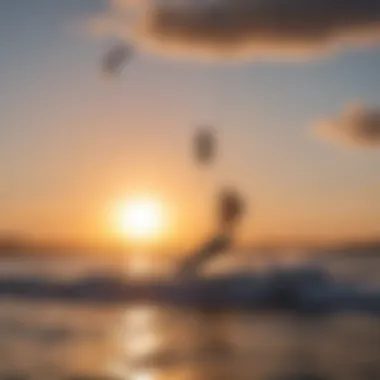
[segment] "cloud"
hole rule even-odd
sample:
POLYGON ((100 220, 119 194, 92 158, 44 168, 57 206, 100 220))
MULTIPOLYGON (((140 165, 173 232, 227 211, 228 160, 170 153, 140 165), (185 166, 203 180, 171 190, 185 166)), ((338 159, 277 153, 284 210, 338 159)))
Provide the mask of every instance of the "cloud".
POLYGON ((366 108, 362 106, 352 106, 346 108, 341 115, 334 118, 328 119, 316 124, 315 130, 319 136, 334 142, 347 146, 366 148, 375 148, 380 149, 380 108, 366 108))
POLYGON ((197 0, 110 0, 110 11, 98 21, 98 29, 104 28, 103 32, 114 33, 119 36, 134 40, 137 44, 142 44, 162 50, 231 58, 244 56, 270 58, 277 56, 292 58, 296 54, 309 56, 351 45, 358 45, 380 42, 380 0, 197 0))

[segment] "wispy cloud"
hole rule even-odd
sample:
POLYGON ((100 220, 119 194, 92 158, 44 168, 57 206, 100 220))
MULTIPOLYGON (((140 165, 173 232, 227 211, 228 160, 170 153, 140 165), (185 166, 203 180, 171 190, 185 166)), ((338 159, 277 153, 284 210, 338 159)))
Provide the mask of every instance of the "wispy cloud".
POLYGON ((362 105, 348 107, 339 115, 330 119, 327 119, 316 124, 315 129, 316 133, 321 137, 333 142, 347 146, 363 148, 375 148, 380 149, 380 108, 366 108, 362 105))
POLYGON ((380 0, 213 0, 110 0, 108 12, 92 23, 92 27, 99 32, 113 34, 133 41, 139 45, 148 45, 163 51, 180 52, 195 55, 234 58, 243 56, 267 58, 279 57, 292 58, 296 55, 308 56, 342 48, 380 42, 380 0))

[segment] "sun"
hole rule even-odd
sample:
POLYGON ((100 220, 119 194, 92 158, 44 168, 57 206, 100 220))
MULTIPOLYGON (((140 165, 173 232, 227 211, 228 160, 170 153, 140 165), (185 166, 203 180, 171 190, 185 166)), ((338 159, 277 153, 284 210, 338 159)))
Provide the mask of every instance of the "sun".
POLYGON ((117 226, 120 233, 126 237, 135 240, 152 240, 158 237, 163 232, 164 226, 164 212, 162 203, 158 200, 150 197, 138 197, 125 202, 118 206, 116 211, 117 221, 117 226))

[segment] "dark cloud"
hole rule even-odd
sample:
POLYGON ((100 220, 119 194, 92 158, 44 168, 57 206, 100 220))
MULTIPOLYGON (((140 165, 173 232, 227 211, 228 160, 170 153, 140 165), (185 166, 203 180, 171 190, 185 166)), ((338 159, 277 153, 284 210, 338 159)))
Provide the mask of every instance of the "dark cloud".
POLYGON ((316 126, 316 130, 319 136, 326 138, 332 141, 346 145, 368 148, 376 148, 380 149, 380 108, 365 108, 361 106, 347 108, 342 114, 334 118, 320 122, 316 126))
POLYGON ((128 6, 137 10, 132 28, 128 28, 129 36, 136 38, 140 42, 148 42, 154 46, 162 48, 234 57, 244 54, 264 56, 283 54, 292 55, 296 52, 310 54, 348 44, 360 44, 380 41, 380 0, 218 0, 214 1, 198 0, 135 1, 120 0, 111 2, 115 22, 114 29, 119 32, 123 30, 121 14, 128 6))

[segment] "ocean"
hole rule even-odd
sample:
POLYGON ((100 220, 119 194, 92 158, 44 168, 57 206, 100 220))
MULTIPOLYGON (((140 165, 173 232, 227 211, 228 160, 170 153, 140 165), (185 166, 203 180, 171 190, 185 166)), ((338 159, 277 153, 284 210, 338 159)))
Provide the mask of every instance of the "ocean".
MULTIPOLYGON (((378 313, 352 308, 325 313, 302 313, 291 310, 240 307, 212 308, 197 307, 194 303, 187 303, 185 293, 177 298, 186 300, 180 304, 155 302, 133 302, 119 298, 114 302, 96 302, 96 297, 89 302, 87 296, 56 297, 57 292, 52 292, 52 281, 67 284, 89 278, 121 278, 120 265, 71 257, 66 259, 2 259, 0 270, 0 379, 58 379, 199 380, 250 379, 254 380, 285 379, 324 379, 349 380, 380 379, 380 319, 378 313), (25 286, 25 279, 40 279, 44 283, 17 294, 15 287, 25 286), (4 291, 6 283, 17 284, 9 291, 4 291)), ((380 291, 380 253, 365 253, 330 255, 326 252, 312 257, 295 258, 285 254, 266 260, 259 256, 237 259, 234 266, 231 257, 214 265, 208 277, 229 273, 265 273, 275 267, 280 271, 313 265, 339 283, 347 284, 354 289, 371 292, 380 291)), ((228 303, 226 288, 219 288, 226 298, 220 298, 222 303, 228 303)), ((309 285, 298 282, 294 286, 305 289, 309 285)), ((129 282, 128 271, 124 269, 125 283, 129 282)), ((338 303, 343 296, 334 296, 338 303)), ((94 292, 101 292, 97 287, 94 292)))

